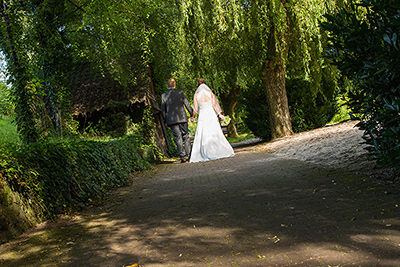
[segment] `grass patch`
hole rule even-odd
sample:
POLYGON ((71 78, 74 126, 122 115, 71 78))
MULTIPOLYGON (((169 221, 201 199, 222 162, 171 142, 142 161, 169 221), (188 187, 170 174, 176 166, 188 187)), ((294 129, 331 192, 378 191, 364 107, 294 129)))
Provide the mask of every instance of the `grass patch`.
POLYGON ((12 118, 8 116, 0 116, 0 144, 3 143, 10 143, 19 144, 20 140, 17 132, 17 128, 12 122, 12 118))
POLYGON ((345 104, 343 100, 339 99, 338 98, 339 108, 337 112, 330 122, 326 123, 329 124, 327 125, 337 123, 351 119, 349 114, 351 111, 347 105, 345 104))
POLYGON ((237 143, 247 140, 255 138, 254 134, 250 133, 242 133, 241 135, 240 133, 238 137, 231 138, 233 137, 227 137, 228 141, 231 143, 237 143))

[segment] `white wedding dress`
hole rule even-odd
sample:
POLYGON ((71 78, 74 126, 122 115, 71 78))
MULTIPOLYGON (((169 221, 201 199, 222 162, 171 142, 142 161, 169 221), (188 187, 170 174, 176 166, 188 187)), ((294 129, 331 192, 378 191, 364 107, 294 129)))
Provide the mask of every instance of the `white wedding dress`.
POLYGON ((195 94, 194 105, 196 113, 198 113, 198 122, 191 154, 190 163, 201 162, 234 156, 234 150, 225 137, 220 126, 216 112, 220 114, 219 106, 215 101, 215 97, 207 86, 203 84, 208 89, 198 90, 199 92, 195 94))

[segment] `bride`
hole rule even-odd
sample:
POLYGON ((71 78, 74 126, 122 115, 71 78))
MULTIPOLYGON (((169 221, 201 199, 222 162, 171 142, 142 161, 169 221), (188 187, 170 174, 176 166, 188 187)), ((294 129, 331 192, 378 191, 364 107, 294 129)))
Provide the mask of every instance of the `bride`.
POLYGON ((194 96, 194 111, 191 119, 192 123, 196 114, 198 114, 198 122, 193 145, 190 159, 190 163, 206 161, 235 156, 233 149, 225 137, 223 133, 217 117, 217 114, 223 121, 224 117, 221 113, 222 111, 217 101, 215 96, 209 87, 205 84, 204 79, 200 78, 199 81, 199 86, 194 96))

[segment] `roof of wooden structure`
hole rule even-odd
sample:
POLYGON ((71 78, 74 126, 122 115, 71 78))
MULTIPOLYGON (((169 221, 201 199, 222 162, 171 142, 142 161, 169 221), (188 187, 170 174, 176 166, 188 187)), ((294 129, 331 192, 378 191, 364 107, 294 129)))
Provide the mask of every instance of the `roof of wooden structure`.
POLYGON ((107 110, 112 102, 126 103, 126 106, 131 106, 135 104, 142 103, 147 104, 146 100, 152 100, 154 98, 148 71, 145 69, 135 74, 136 82, 125 86, 116 80, 108 73, 101 73, 101 71, 92 68, 88 62, 75 67, 71 73, 70 80, 71 97, 72 115, 87 115, 95 111, 107 110))

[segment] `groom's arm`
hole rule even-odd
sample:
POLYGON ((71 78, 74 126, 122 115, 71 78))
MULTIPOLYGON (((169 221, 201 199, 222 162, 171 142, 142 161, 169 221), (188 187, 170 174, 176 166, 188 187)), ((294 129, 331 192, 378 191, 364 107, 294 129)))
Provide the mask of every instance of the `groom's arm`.
POLYGON ((189 102, 183 92, 182 91, 183 98, 183 102, 185 106, 191 117, 193 116, 193 111, 192 107, 191 107, 189 102))
POLYGON ((166 125, 166 105, 165 101, 166 103, 165 97, 163 94, 161 97, 161 114, 164 122, 166 125))

